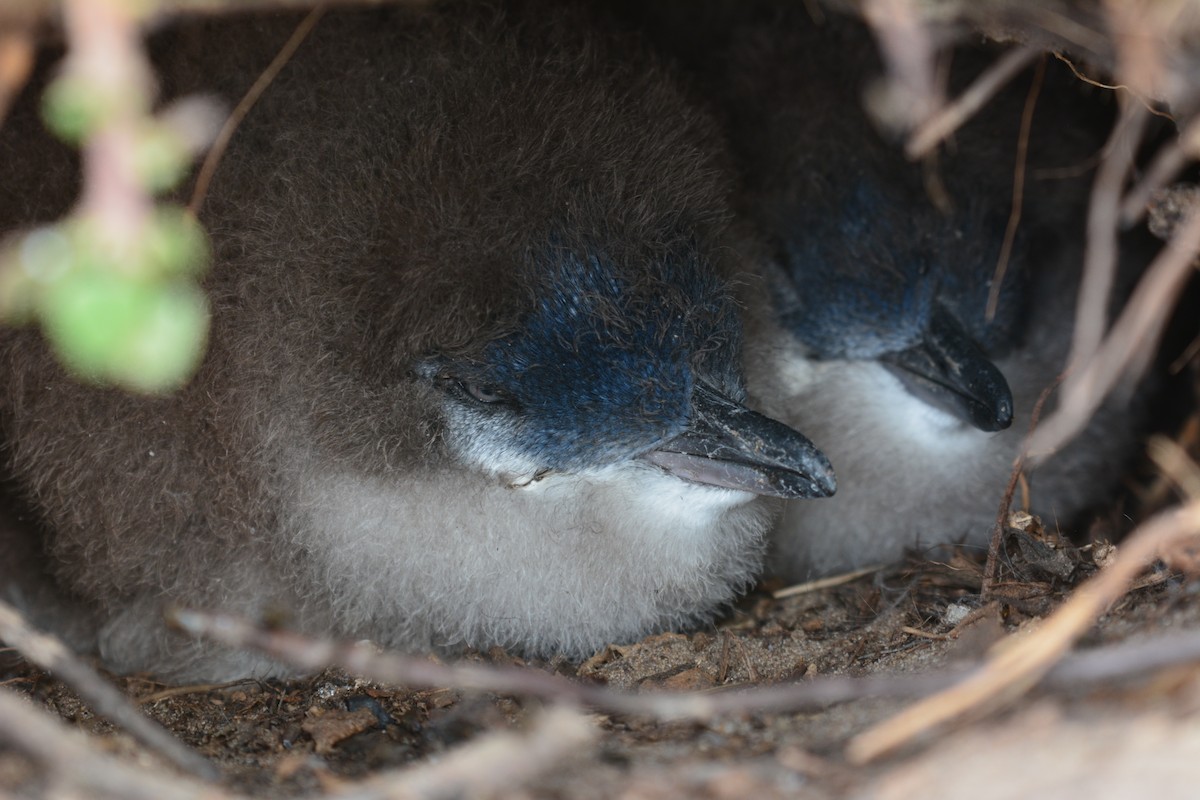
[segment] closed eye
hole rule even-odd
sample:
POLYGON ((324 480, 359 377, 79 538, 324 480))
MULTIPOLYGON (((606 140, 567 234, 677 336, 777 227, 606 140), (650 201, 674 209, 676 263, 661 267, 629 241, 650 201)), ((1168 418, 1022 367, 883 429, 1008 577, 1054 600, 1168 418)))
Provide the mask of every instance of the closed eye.
POLYGON ((505 402, 510 400, 509 396, 497 386, 490 384, 464 381, 459 384, 465 394, 466 394, 477 402, 490 405, 505 402))

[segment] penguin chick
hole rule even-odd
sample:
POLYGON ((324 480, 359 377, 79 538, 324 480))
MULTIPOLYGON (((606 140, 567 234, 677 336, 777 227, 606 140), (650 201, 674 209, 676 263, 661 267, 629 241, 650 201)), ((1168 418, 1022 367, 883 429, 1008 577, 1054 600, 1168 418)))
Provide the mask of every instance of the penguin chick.
MULTIPOLYGON (((744 175, 743 212, 769 242, 762 265, 774 313, 749 327, 748 383, 764 410, 807 432, 839 468, 839 496, 821 504, 789 504, 773 535, 767 570, 797 580, 897 559, 907 549, 951 542, 986 543, 1034 405, 1066 365, 1081 258, 1087 178, 1039 180, 1045 169, 1083 164, 1101 145, 1087 132, 1087 106, 1050 75, 1034 120, 1026 173, 1032 177, 1001 285, 993 287, 1009 217, 1021 115, 1028 84, 1020 81, 967 123, 932 171, 905 161, 899 147, 880 136, 861 107, 867 78, 881 71, 865 28, 848 20, 833 20, 823 29, 795 20, 735 35, 721 89, 732 143, 744 175), (943 182, 949 207, 935 206, 928 187, 931 173, 943 182)), ((1077 442, 1029 476, 1033 513, 1063 524, 1109 492, 1135 440, 1134 394, 1128 393, 1105 406, 1077 442)), ((957 83, 977 71, 978 61, 959 53, 957 83)))
MULTIPOLYGON (((201 218, 212 236, 214 263, 206 284, 214 314, 209 353, 194 381, 172 397, 135 397, 73 380, 54 365, 37 333, 4 331, 2 416, 11 473, 38 516, 59 585, 96 610, 98 651, 116 671, 148 670, 172 680, 217 680, 286 672, 267 659, 183 640, 162 625, 162 605, 174 602, 284 620, 300 629, 442 652, 502 645, 530 655, 581 657, 610 642, 706 621, 756 576, 773 505, 756 497, 820 497, 835 490, 829 462, 804 436, 745 407, 724 175, 713 123, 686 103, 662 69, 632 43, 589 31, 590 21, 576 12, 548 9, 523 17, 476 3, 417 13, 393 9, 327 16, 243 123, 215 178, 201 218)), ((173 34, 161 46, 165 87, 177 91, 208 87, 236 98, 290 31, 289 23, 243 21, 173 34)))

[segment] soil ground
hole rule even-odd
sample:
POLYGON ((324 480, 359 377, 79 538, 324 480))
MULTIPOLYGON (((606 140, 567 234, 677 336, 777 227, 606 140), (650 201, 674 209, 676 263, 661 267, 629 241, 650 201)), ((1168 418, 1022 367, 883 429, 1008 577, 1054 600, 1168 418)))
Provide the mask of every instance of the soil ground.
MULTIPOLYGON (((869 696, 802 713, 732 714, 703 723, 659 722, 632 716, 594 714, 597 743, 551 765, 532 783, 496 786, 496 795, 541 798, 829 798, 1176 797, 1194 797, 1200 741, 1200 669, 1191 665, 1130 680, 1036 690, 1016 704, 869 767, 849 766, 842 752, 848 738, 913 701, 869 696)), ((662 634, 625 646, 612 646, 583 664, 539 663, 528 666, 625 689, 723 691, 729 688, 804 680, 835 674, 855 676, 921 672, 979 658, 998 640, 1019 634, 1063 599, 1073 582, 1094 572, 1089 552, 1049 540, 1056 557, 1029 545, 1046 537, 1011 534, 1001 601, 977 610, 981 566, 960 552, 939 561, 914 561, 837 585, 778 600, 763 589, 748 597, 716 628, 687 634, 662 634)), ((116 679, 126 694, 177 736, 220 766, 224 789, 253 797, 274 798, 329 792, 388 768, 435 762, 454 749, 496 730, 522 728, 541 706, 537 701, 444 689, 417 691, 365 682, 333 669, 309 679, 291 682, 250 682, 222 687, 169 688, 135 676, 116 679)), ((1200 582, 1161 572, 1150 576, 1097 623, 1080 649, 1200 627, 1200 582)), ((19 666, 4 681, 97 739, 120 758, 152 765, 156 759, 81 703, 69 688, 36 669, 19 666)), ((38 765, 0 749, 0 795, 45 797, 54 783, 38 765)), ((497 651, 469 655, 480 663, 511 663, 517 659, 497 651)))

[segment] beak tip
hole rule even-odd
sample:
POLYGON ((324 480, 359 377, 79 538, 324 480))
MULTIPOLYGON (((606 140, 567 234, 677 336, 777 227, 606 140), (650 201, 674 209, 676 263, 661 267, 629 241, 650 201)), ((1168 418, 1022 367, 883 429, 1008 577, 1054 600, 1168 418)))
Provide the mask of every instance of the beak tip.
POLYGON ((811 487, 810 491, 798 496, 804 498, 815 499, 833 497, 837 490, 837 478, 832 466, 827 463, 820 467, 808 471, 811 487))
POLYGON ((787 499, 820 498, 833 496, 837 485, 833 469, 827 457, 805 436, 783 423, 754 411, 701 384, 693 389, 694 418, 688 429, 640 457, 675 475, 691 482, 787 499))
POLYGON ((979 429, 988 433, 993 433, 1005 430, 1011 426, 1014 416, 1014 409, 1010 396, 1001 399, 989 408, 979 408, 977 413, 973 415, 972 423, 979 429))

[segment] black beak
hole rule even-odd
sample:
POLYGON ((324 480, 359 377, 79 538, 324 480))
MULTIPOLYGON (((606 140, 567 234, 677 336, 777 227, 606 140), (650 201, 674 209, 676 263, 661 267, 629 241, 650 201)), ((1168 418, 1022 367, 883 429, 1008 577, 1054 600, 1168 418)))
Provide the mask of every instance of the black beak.
POLYGON ((881 360, 901 381, 911 394, 985 432, 1001 431, 1011 425, 1013 414, 1013 401, 1010 387, 1002 374, 949 311, 939 304, 934 309, 930 326, 923 341, 910 349, 886 356, 881 360))
POLYGON ((698 382, 692 393, 693 418, 687 430, 640 457, 685 480, 701 484, 785 498, 814 498, 832 496, 836 489, 836 479, 829 461, 810 440, 778 421, 752 411, 698 382))

